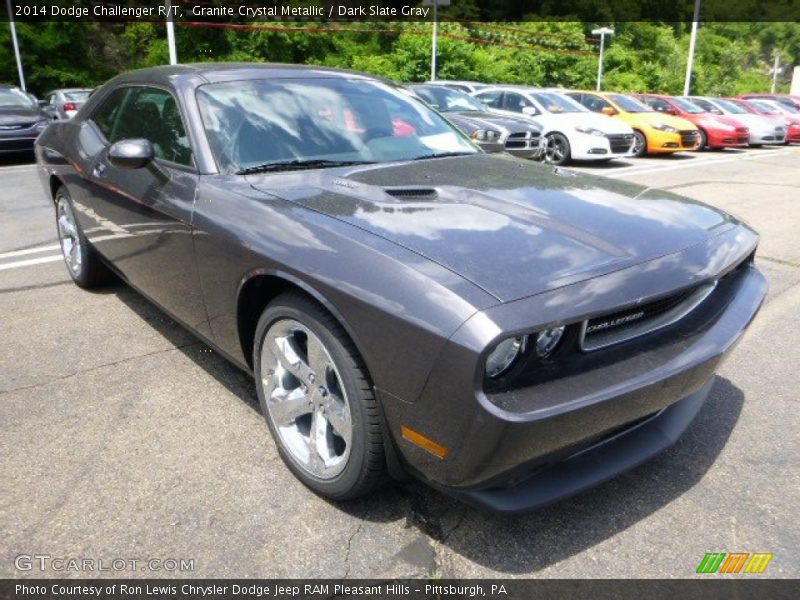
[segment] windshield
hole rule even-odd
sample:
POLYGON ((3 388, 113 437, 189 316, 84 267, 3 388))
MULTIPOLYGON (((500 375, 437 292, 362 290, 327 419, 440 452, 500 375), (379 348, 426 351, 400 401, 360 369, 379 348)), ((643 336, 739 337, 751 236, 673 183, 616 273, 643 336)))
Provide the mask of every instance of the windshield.
POLYGON ((197 97, 209 142, 221 168, 236 172, 276 163, 291 164, 296 168, 304 163, 317 166, 336 166, 335 162, 348 163, 398 161, 424 158, 445 154, 473 154, 481 151, 468 138, 422 102, 381 82, 361 79, 316 78, 256 80, 209 84, 198 87, 197 97))
POLYGON ((654 112, 651 108, 635 99, 629 96, 618 94, 608 94, 608 98, 615 102, 622 109, 627 112, 633 113, 648 112, 654 112))
POLYGON ((697 114, 707 112, 706 110, 699 106, 687 100, 679 98, 671 98, 671 101, 682 110, 688 113, 693 114, 697 114))
POLYGON ((24 107, 28 108, 34 105, 34 103, 27 94, 17 89, 0 89, 0 106, 5 107, 24 107))
POLYGON ((472 97, 460 91, 441 86, 435 87, 412 87, 410 88, 421 98, 442 112, 471 111, 488 112, 488 109, 483 104, 472 97))
POLYGON ((780 111, 776 108, 764 102, 756 100, 749 100, 748 102, 758 110, 759 112, 773 115, 780 114, 780 111))
POLYGON ((64 92, 64 96, 67 101, 76 102, 85 102, 88 98, 90 94, 90 90, 78 90, 72 91, 64 92))
POLYGON ((546 111, 552 113, 562 113, 589 112, 586 108, 570 98, 556 93, 544 92, 531 93, 531 95, 542 107, 546 111))
POLYGON ((734 103, 726 100, 720 99, 716 99, 716 104, 722 107, 722 109, 728 112, 735 114, 745 114, 749 112, 745 108, 741 107, 734 103))

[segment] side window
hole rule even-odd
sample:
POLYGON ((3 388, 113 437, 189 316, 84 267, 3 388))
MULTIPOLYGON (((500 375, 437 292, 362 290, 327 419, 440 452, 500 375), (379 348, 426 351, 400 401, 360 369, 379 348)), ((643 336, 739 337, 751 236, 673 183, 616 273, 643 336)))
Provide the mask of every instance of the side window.
POLYGON ((170 93, 160 89, 144 87, 129 88, 129 97, 122 105, 118 122, 109 141, 132 138, 144 138, 149 140, 153 145, 156 158, 165 160, 188 166, 192 164, 192 154, 185 128, 175 99, 170 93))
POLYGON ((476 97, 479 101, 488 106, 494 108, 500 108, 502 100, 503 92, 501 91, 493 91, 489 92, 483 93, 476 97))
POLYGON ((47 99, 47 103, 49 106, 53 106, 56 104, 56 100, 57 96, 55 93, 51 93, 48 97, 47 99))
POLYGON ((505 110, 516 112, 522 112, 522 109, 530 104, 521 94, 510 92, 506 92, 505 97, 504 106, 505 110))
POLYGON ((605 108, 613 108, 611 104, 607 101, 601 97, 590 94, 584 94, 584 99, 582 103, 590 110, 594 112, 601 112, 605 108))
POLYGON ((671 109, 670 105, 665 101, 661 99, 657 98, 649 97, 645 97, 644 100, 649 106, 657 111, 666 113, 671 109))
POLYGON ((122 106, 128 94, 128 88, 119 88, 111 93, 94 112, 91 119, 109 142, 112 143, 122 138, 114 137, 114 128, 122 106))

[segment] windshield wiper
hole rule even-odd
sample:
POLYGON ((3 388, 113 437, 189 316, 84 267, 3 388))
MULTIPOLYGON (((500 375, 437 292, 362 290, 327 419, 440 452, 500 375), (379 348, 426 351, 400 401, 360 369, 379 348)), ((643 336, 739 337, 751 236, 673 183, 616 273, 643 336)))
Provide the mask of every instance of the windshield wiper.
POLYGON ((280 171, 296 170, 320 168, 329 168, 358 165, 374 164, 374 161, 366 161, 354 160, 346 161, 319 159, 295 159, 295 160, 271 162, 245 168, 236 172, 237 175, 242 175, 280 171))
POLYGON ((444 152, 436 153, 425 155, 418 156, 411 159, 412 160, 421 160, 430 159, 451 157, 458 156, 464 156, 476 154, 475 152, 464 152, 458 151, 456 152, 444 152))

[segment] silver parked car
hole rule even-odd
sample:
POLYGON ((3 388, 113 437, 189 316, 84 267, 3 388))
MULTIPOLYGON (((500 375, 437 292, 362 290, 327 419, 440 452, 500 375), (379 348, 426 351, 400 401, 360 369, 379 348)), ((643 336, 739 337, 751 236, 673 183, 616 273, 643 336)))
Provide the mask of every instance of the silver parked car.
POLYGON ((67 120, 72 118, 77 112, 80 107, 85 103, 92 91, 91 89, 79 88, 68 88, 55 90, 48 92, 40 103, 45 111, 53 120, 67 120))

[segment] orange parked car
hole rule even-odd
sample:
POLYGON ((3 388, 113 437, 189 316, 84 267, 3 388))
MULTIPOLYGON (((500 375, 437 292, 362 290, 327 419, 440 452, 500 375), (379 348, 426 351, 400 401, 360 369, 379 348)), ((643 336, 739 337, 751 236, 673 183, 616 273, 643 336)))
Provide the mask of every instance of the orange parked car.
POLYGON ((634 156, 641 156, 647 153, 656 154, 690 150, 694 150, 699 147, 701 140, 700 132, 694 124, 682 118, 657 112, 645 104, 628 95, 604 92, 572 91, 567 94, 591 110, 619 118, 624 121, 633 128, 636 140, 634 146, 634 156))

